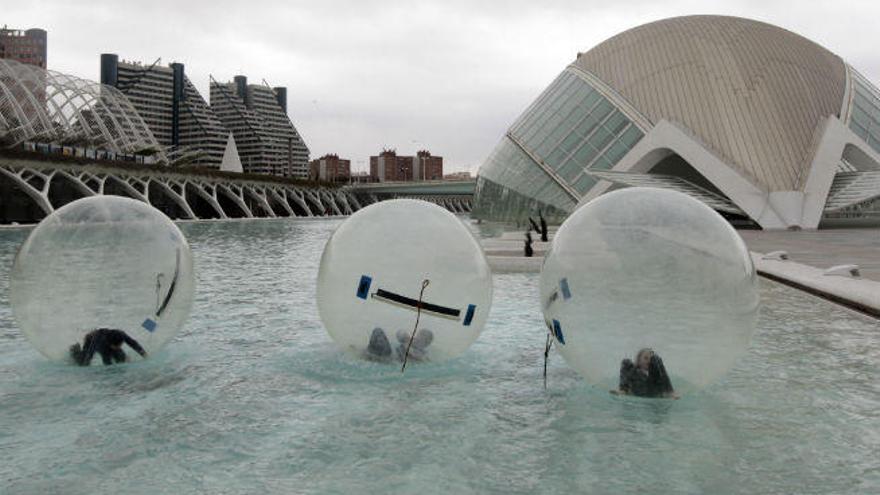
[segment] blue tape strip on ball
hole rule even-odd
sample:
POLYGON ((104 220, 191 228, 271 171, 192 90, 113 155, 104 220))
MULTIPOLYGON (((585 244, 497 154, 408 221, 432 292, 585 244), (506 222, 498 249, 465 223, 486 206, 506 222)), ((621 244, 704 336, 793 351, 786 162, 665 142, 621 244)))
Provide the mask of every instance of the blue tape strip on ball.
POLYGON ((153 332, 155 331, 157 327, 157 323, 153 320, 148 318, 142 323, 142 327, 146 330, 152 333, 153 332))
POLYGON ((555 319, 552 321, 553 327, 553 332, 556 339, 561 345, 565 345, 565 340, 562 331, 560 322, 555 319))
POLYGON ((476 306, 473 304, 469 304, 466 313, 463 323, 463 326, 470 326, 474 316, 476 306))
POLYGON ((567 278, 562 278, 560 281, 560 286, 564 301, 565 300, 567 300, 571 298, 571 294, 570 289, 567 278))
POLYGON ((361 299, 366 300, 369 294, 369 289, 371 285, 372 279, 371 277, 366 275, 362 275, 359 283, 357 291, 356 296, 361 299))

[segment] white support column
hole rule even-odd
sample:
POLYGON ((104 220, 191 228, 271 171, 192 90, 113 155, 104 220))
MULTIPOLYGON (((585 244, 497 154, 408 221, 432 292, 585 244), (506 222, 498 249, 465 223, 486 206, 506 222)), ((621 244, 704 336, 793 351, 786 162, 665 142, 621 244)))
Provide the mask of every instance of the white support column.
POLYGON ((208 203, 222 219, 228 219, 227 215, 220 205, 218 200, 216 186, 194 181, 184 181, 184 191, 186 191, 186 185, 192 186, 192 188, 196 193, 196 194, 208 203))
POLYGON ((354 211, 356 211, 362 209, 363 207, 357 199, 355 195, 354 194, 349 192, 345 192, 344 194, 346 194, 350 201, 348 202, 353 206, 354 211))
POLYGON ((822 218, 826 201, 838 167, 848 147, 853 147, 863 154, 865 162, 880 165, 880 155, 870 148, 864 145, 862 140, 840 121, 835 117, 829 117, 821 125, 821 137, 812 160, 810 169, 805 181, 801 209, 801 224, 804 229, 817 229, 822 218))
POLYGON ((319 216, 326 216, 327 209, 324 205, 319 196, 319 194, 317 194, 312 190, 307 190, 303 193, 305 198, 307 198, 312 201, 313 205, 317 206, 320 210, 314 215, 319 216))
POLYGON ((332 194, 325 190, 320 190, 319 193, 329 204, 331 209, 335 215, 343 215, 342 211, 341 211, 336 202, 332 194))
POLYGON ((286 199, 279 194, 277 189, 273 187, 266 188, 266 190, 271 197, 282 206, 287 213, 289 217, 294 217, 296 216, 294 211, 289 204, 286 199))
POLYGON ((353 209, 349 203, 348 198, 344 193, 337 191, 334 194, 337 199, 337 202, 341 202, 344 207, 344 214, 349 215, 353 213, 353 209))
POLYGON ((226 195, 228 199, 232 200, 245 214, 246 218, 254 218, 254 215, 244 201, 241 186, 220 183, 222 184, 217 184, 218 192, 222 191, 226 195), (237 188, 237 191, 234 191, 233 188, 237 188))
POLYGON ((241 185, 242 197, 246 194, 255 200, 262 210, 266 213, 269 218, 276 218, 276 214, 269 204, 267 199, 264 194, 258 188, 251 185, 241 185))
POLYGON ((171 187, 156 177, 151 177, 148 181, 147 191, 149 191, 149 183, 151 182, 161 189, 181 208, 188 219, 196 219, 197 217, 190 207, 186 200, 171 187))
POLYGON ((306 201, 303 192, 296 188, 291 189, 285 189, 285 194, 288 199, 294 201, 298 205, 306 212, 306 216, 311 218, 314 214, 306 201))
MULTIPOLYGON (((37 189, 28 183, 23 177, 24 169, 18 172, 0 166, 0 174, 6 176, 13 182, 41 208, 46 215, 52 214, 54 209, 48 199, 48 195, 41 190, 37 189)), ((44 187, 46 193, 48 190, 45 186, 48 185, 48 181, 44 181, 44 187)))
POLYGON ((111 179, 119 185, 133 198, 144 202, 149 204, 149 201, 146 195, 142 193, 131 185, 124 177, 124 175, 122 179, 115 174, 108 174, 108 179, 111 179))

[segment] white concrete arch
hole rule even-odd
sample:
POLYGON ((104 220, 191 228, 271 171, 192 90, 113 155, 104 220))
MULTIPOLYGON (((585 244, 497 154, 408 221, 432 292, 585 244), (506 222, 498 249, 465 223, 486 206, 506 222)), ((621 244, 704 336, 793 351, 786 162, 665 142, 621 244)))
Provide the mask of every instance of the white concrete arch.
POLYGON ((225 219, 239 215, 246 218, 350 215, 362 207, 362 203, 349 191, 332 188, 311 188, 272 182, 262 183, 254 180, 238 181, 204 175, 190 175, 180 170, 127 168, 122 166, 83 165, 79 163, 52 163, 41 161, 29 161, 25 164, 18 165, 0 160, 0 172, 22 190, 46 215, 55 210, 49 195, 64 194, 55 198, 57 203, 61 197, 66 201, 71 195, 78 196, 104 195, 111 191, 161 208, 170 208, 169 215, 182 219, 215 218, 225 219))
POLYGON ((183 182, 185 192, 188 185, 200 197, 210 205, 219 216, 222 219, 230 218, 228 216, 219 203, 217 188, 215 184, 206 184, 199 181, 191 181, 187 180, 183 182))
POLYGON ((242 196, 247 196, 254 200, 259 208, 265 213, 268 218, 276 218, 277 216, 269 204, 265 196, 261 190, 251 185, 246 184, 241 187, 242 196))
POLYGON ((144 202, 149 203, 147 196, 141 191, 136 188, 129 182, 125 176, 121 175, 109 174, 106 179, 113 182, 121 187, 130 197, 144 202))
POLYGON ((49 178, 43 174, 25 169, 21 169, 17 171, 7 169, 0 166, 0 173, 8 178, 15 184, 40 207, 43 212, 48 215, 55 211, 48 198, 49 178), (29 183, 25 176, 29 174, 42 176, 43 182, 42 188, 38 189, 29 183))
POLYGON ((343 207, 343 214, 348 215, 355 213, 350 203, 346 194, 341 192, 337 190, 332 193, 337 198, 337 204, 341 203, 343 207))
POLYGON ((303 191, 293 188, 295 189, 287 189, 284 191, 287 198, 295 203, 299 206, 306 212, 306 216, 309 217, 315 216, 314 215, 305 198, 303 191))
POLYGON ((217 194, 221 193, 236 204, 244 213, 246 218, 255 218, 252 212, 245 202, 241 186, 230 184, 217 184, 217 194))
POLYGON ((354 211, 357 211, 363 208, 361 204, 358 200, 355 194, 347 191, 343 193, 349 200, 349 202, 353 208, 354 211))
POLYGON ((267 195, 273 199, 287 212, 287 216, 291 217, 295 217, 297 216, 287 200, 285 198, 285 188, 267 187, 264 190, 267 195))
POLYGON ((801 210, 803 228, 813 229, 818 228, 836 174, 842 159, 847 159, 848 163, 861 171, 868 171, 880 168, 880 155, 868 146, 848 127, 834 117, 829 117, 820 127, 816 136, 820 136, 814 147, 815 151, 809 171, 804 181, 801 210))
POLYGON ((316 191, 310 190, 306 190, 303 194, 304 198, 309 201, 315 206, 317 207, 317 212, 313 212, 315 216, 326 216, 327 209, 321 200, 320 195, 316 191))
POLYGON ((322 189, 317 190, 317 194, 321 196, 322 200, 325 204, 329 204, 330 208, 328 213, 331 212, 336 215, 343 215, 342 211, 337 204, 333 195, 328 192, 329 191, 322 189))
POLYGON ((169 185, 159 178, 153 177, 148 180, 147 192, 149 196, 149 184, 154 184, 164 192, 168 197, 172 199, 177 206, 183 211, 186 216, 186 219, 196 219, 197 217, 184 197, 176 191, 169 185))
POLYGON ((79 177, 69 173, 64 170, 57 170, 53 176, 53 180, 57 176, 62 176, 71 182, 78 191, 84 196, 91 196, 96 194, 96 192, 86 185, 79 177))

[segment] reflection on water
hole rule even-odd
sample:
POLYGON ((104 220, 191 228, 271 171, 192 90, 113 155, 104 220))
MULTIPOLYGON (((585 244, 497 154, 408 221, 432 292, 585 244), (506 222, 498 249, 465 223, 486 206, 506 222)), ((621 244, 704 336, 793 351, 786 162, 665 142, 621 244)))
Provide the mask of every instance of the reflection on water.
POLYGON ((194 251, 198 283, 192 320, 167 348, 149 360, 113 368, 79 368, 50 364, 31 348, 14 327, 7 301, 8 269, 25 230, 0 230, 0 436, 2 493, 90 493, 114 490, 137 493, 242 493, 265 492, 296 493, 572 493, 876 493, 880 488, 876 459, 880 453, 880 338, 876 325, 826 303, 773 284, 763 283, 764 310, 751 350, 721 384, 674 402, 615 397, 585 385, 557 354, 551 355, 548 390, 542 389, 543 325, 537 295, 537 275, 511 274, 495 276, 495 300, 487 329, 469 352, 452 362, 411 366, 402 377, 397 367, 357 361, 337 351, 319 324, 314 302, 315 278, 322 245, 339 220, 279 221, 184 223, 194 251))

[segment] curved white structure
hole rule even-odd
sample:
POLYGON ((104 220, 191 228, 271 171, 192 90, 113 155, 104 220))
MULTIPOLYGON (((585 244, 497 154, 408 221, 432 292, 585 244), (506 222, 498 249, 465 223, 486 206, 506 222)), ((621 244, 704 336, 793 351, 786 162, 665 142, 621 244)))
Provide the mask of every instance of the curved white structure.
POLYGON ((875 178, 880 168, 880 92, 839 57, 802 36, 768 24, 736 17, 690 16, 652 22, 619 34, 580 55, 519 118, 480 169, 474 216, 491 219, 520 220, 540 209, 547 215, 561 220, 579 204, 613 188, 640 185, 670 188, 696 196, 732 220, 754 223, 766 229, 817 228, 822 222, 853 221, 880 223, 880 182, 875 178))
MULTIPOLYGON (((89 196, 108 195, 124 196, 153 205, 174 219, 201 219, 301 217, 348 215, 362 207, 351 192, 338 189, 304 187, 279 182, 242 179, 235 180, 207 175, 177 172, 165 167, 152 169, 132 169, 104 165, 58 164, 13 159, 0 161, 0 180, 13 184, 39 208, 39 218, 50 214, 71 200, 89 196)), ((20 219, 32 222, 38 218, 20 219)))
POLYGON ((0 145, 11 147, 30 141, 91 147, 122 154, 153 155, 158 163, 167 161, 162 147, 127 98, 115 88, 61 73, 0 58, 0 145))

